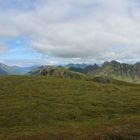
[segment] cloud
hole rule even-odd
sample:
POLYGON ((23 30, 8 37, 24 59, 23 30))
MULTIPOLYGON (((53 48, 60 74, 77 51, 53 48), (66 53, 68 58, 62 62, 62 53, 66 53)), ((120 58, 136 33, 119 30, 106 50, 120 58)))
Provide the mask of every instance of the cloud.
POLYGON ((0 45, 0 53, 3 53, 9 51, 9 48, 3 45, 0 45))
POLYGON ((1 8, 0 13, 0 38, 9 38, 16 37, 22 35, 26 35, 30 37, 29 47, 31 47, 36 50, 44 54, 46 53, 56 57, 64 58, 63 60, 67 58, 70 60, 77 59, 83 61, 83 60, 92 61, 98 61, 115 59, 124 61, 131 60, 138 61, 140 58, 139 56, 140 52, 140 14, 140 5, 139 1, 135 0, 119 0, 115 1, 111 0, 59 0, 42 0, 30 1, 30 8, 23 8, 29 4, 19 0, 15 0, 16 7, 11 6, 11 0, 6 0, 7 3, 1 8), (118 45, 124 46, 124 49, 115 49, 118 45), (6 6, 9 6, 7 11, 6 6))

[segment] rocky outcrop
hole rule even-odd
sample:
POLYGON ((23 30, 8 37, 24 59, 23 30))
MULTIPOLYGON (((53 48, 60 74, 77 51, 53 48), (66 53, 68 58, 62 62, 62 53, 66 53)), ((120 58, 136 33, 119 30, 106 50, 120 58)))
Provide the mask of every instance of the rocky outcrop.
POLYGON ((47 66, 45 67, 41 67, 35 70, 30 72, 29 75, 36 75, 49 76, 53 76, 63 78, 75 79, 78 80, 83 78, 84 76, 85 75, 75 72, 71 71, 61 67, 47 66))
POLYGON ((102 67, 100 68, 99 73, 99 74, 106 75, 113 75, 118 76, 129 77, 136 78, 140 79, 140 63, 132 64, 134 65, 124 63, 120 63, 116 61, 110 61, 112 62, 108 62, 104 63, 102 67))

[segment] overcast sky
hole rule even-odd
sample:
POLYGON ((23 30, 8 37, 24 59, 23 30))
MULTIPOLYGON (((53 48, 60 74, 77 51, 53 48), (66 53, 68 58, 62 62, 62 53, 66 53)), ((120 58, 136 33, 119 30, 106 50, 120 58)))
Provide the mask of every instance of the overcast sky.
POLYGON ((128 62, 132 63, 140 60, 140 0, 0 0, 0 62, 2 62, 11 65, 31 65, 42 64, 40 65, 49 64, 54 64, 77 63, 100 63, 104 61, 117 60, 123 62, 128 62))

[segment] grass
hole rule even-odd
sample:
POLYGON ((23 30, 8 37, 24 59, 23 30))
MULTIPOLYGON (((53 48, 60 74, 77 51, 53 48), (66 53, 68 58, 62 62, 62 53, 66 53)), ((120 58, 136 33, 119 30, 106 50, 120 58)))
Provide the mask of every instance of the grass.
POLYGON ((1 76, 0 79, 0 140, 94 140, 98 140, 102 139, 107 140, 140 140, 140 84, 135 84, 127 83, 119 81, 114 81, 113 84, 103 84, 95 83, 90 81, 78 80, 74 80, 62 78, 49 77, 37 76, 1 76))
POLYGON ((120 76, 110 75, 109 77, 114 79, 128 82, 135 83, 133 82, 138 83, 139 81, 139 80, 133 77, 129 76, 120 76))

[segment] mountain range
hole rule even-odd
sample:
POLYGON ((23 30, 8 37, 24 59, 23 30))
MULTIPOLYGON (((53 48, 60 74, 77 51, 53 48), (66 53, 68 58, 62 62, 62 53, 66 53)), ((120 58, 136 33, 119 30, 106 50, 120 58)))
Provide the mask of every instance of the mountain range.
POLYGON ((104 62, 102 66, 98 66, 97 64, 88 66, 84 68, 82 68, 70 67, 69 70, 78 72, 86 74, 93 75, 108 76, 116 79, 135 82, 140 82, 140 63, 138 62, 134 64, 130 64, 122 63, 112 60, 114 61, 108 62, 104 62))
POLYGON ((36 67, 25 67, 11 66, 6 65, 2 63, 0 63, 0 75, 23 75, 27 73, 33 69, 36 67))
POLYGON ((93 64, 95 65, 81 64, 70 64, 63 66, 43 66, 37 67, 39 66, 31 67, 22 67, 12 66, 8 66, 4 64, 0 63, 0 74, 3 75, 13 75, 11 74, 22 75, 26 74, 29 75, 44 75, 64 77, 75 77, 75 75, 76 74, 88 75, 92 77, 93 76, 103 76, 110 77, 115 79, 127 81, 132 82, 140 82, 140 63, 138 62, 134 64, 121 63, 114 60, 110 62, 107 61, 105 62, 101 65, 93 64), (70 76, 73 75, 74 75, 74 76, 70 76))

